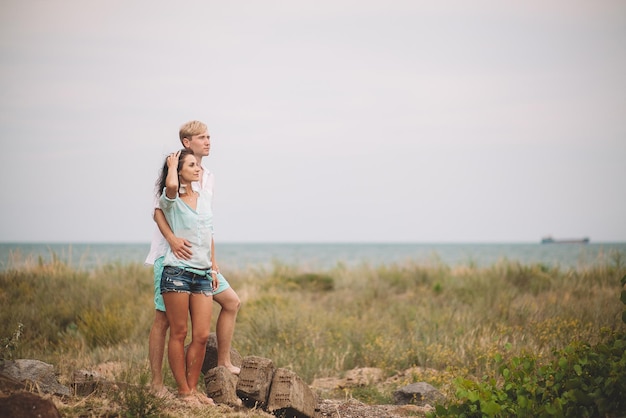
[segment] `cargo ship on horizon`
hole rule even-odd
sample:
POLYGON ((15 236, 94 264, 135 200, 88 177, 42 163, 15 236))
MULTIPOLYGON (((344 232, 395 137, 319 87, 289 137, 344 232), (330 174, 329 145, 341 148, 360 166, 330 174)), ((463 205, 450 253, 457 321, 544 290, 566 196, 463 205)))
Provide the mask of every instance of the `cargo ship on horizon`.
POLYGON ((573 243, 586 244, 590 242, 590 240, 588 237, 584 237, 579 239, 558 239, 560 240, 555 239, 551 236, 547 236, 542 238, 541 242, 542 244, 561 243, 573 243))

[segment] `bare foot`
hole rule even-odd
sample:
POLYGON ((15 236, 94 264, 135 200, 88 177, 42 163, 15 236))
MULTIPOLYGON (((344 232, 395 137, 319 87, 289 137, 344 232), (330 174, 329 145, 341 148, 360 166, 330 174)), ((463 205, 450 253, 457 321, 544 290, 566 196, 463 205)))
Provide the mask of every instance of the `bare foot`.
POLYGON ((150 393, 159 398, 166 399, 173 399, 174 395, 164 386, 159 386, 161 387, 151 387, 150 389, 150 393))
POLYGON ((231 373, 235 375, 239 375, 240 373, 240 368, 235 366, 231 364, 227 365, 224 365, 231 373))
POLYGON ((182 402, 189 406, 196 407, 202 407, 203 405, 200 401, 193 393, 181 394, 180 393, 177 395, 177 399, 182 402))
POLYGON ((216 405, 212 398, 210 398, 204 394, 197 391, 192 391, 192 395, 201 403, 205 405, 209 405, 214 406, 216 405))

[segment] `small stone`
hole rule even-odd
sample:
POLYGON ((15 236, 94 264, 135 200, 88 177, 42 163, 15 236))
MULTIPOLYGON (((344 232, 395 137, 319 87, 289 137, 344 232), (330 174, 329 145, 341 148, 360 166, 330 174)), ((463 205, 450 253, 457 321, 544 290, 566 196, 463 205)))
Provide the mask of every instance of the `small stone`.
POLYGON ((438 390, 428 383, 422 382, 417 382, 400 388, 392 393, 393 394, 396 405, 402 405, 411 404, 420 406, 431 405, 437 401, 443 399, 444 397, 438 390))

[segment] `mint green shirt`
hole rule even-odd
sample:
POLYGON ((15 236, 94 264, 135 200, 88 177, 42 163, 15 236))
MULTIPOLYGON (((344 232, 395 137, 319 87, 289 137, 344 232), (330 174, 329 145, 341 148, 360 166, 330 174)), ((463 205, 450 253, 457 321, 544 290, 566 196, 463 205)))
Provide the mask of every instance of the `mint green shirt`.
POLYGON ((173 200, 167 197, 164 190, 159 200, 159 204, 173 232, 177 237, 186 239, 192 244, 192 258, 188 260, 177 259, 168 245, 163 264, 165 266, 190 267, 201 269, 211 268, 211 242, 213 235, 212 192, 202 188, 199 192, 196 210, 188 206, 178 195, 173 200))

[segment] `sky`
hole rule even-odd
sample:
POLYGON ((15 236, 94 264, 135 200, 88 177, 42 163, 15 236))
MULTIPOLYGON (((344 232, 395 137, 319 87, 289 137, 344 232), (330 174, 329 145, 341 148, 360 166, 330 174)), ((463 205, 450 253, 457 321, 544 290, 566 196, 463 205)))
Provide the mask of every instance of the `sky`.
POLYGON ((537 242, 546 235, 562 238, 589 237, 592 242, 626 242, 626 2, 619 0, 434 1, 408 0, 225 1, 3 0, 0 6, 0 242, 149 242, 155 227, 151 215, 155 181, 166 154, 179 148, 178 128, 194 118, 207 123, 213 148, 203 163, 216 177, 214 206, 216 242, 353 242, 488 243, 537 242))

